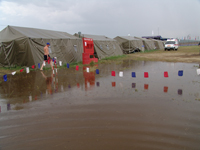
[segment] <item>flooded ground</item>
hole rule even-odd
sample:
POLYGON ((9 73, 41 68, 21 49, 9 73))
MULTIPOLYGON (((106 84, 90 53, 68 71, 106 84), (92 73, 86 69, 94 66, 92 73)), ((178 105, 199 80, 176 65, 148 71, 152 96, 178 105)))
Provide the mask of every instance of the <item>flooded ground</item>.
POLYGON ((96 150, 107 150, 136 149, 143 150, 150 149, 154 150, 159 149, 176 150, 183 149, 188 150, 200 148, 200 116, 199 118, 200 111, 200 76, 197 75, 197 68, 199 64, 152 62, 126 60, 126 61, 107 64, 99 64, 98 66, 90 67, 88 73, 86 67, 75 70, 75 68, 58 69, 55 76, 52 71, 36 71, 28 74, 24 73, 8 76, 8 81, 1 84, 0 89, 0 104, 1 108, 0 119, 0 150, 17 150, 48 149, 87 150, 91 149, 96 150), (116 76, 111 75, 111 71, 115 71, 116 76), (96 73, 95 69, 99 69, 99 74, 96 73))

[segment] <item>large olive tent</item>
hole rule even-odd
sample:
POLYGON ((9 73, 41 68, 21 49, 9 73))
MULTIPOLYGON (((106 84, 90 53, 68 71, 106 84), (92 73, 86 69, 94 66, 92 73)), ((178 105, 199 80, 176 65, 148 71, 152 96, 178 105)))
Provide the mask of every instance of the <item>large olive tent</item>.
POLYGON ((164 41, 152 39, 148 39, 154 42, 156 49, 163 50, 164 50, 164 41))
POLYGON ((29 66, 43 62, 43 49, 47 42, 51 43, 50 47, 52 52, 50 55, 52 57, 57 57, 57 60, 64 62, 77 62, 82 61, 82 55, 83 49, 82 40, 76 37, 65 32, 47 30, 30 28, 10 26, 8 26, 0 32, 0 65, 3 66, 19 65, 22 66, 29 66))
POLYGON ((151 50, 156 49, 156 47, 153 41, 148 39, 137 37, 134 38, 142 40, 143 44, 145 48, 145 50, 151 50))
POLYGON ((144 48, 142 40, 140 40, 130 36, 118 36, 113 39, 117 40, 121 48, 125 54, 130 53, 137 51, 144 51, 144 48))
MULTIPOLYGON (((96 53, 98 58, 100 59, 108 57, 113 56, 123 55, 123 53, 119 45, 116 40, 115 40, 111 38, 105 37, 107 36, 97 35, 81 34, 80 38, 81 37, 92 38, 94 43, 94 49, 96 53)), ((75 32, 75 36, 79 37, 80 36, 76 33, 75 32)))

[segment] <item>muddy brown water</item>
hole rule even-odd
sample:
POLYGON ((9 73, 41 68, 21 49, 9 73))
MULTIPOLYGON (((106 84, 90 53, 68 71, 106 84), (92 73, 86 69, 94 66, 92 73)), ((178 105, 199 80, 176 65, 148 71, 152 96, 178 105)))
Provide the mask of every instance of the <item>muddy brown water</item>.
POLYGON ((101 64, 90 68, 90 72, 87 72, 85 67, 76 71, 75 68, 58 69, 57 74, 53 75, 51 71, 35 71, 28 74, 24 73, 13 75, 8 75, 8 81, 1 84, 0 89, 0 104, 1 108, 0 119, 0 150, 28 150, 42 149, 53 150, 57 149, 78 150, 109 150, 113 149, 117 150, 126 149, 149 150, 164 149, 177 150, 181 149, 190 150, 195 150, 200 148, 200 97, 199 93, 200 89, 200 76, 197 75, 198 64, 133 61, 129 60, 110 64, 101 64), (144 72, 148 72, 149 77, 144 79, 144 72), (164 77, 164 71, 168 71, 168 78, 164 77), (183 70, 183 76, 178 75, 179 70, 183 70), (116 76, 111 76, 111 71, 115 71, 116 76), (95 74, 95 69, 99 69, 99 74, 95 74), (119 77, 119 72, 123 72, 123 77, 119 77), (132 72, 135 72, 136 77, 132 77, 132 72))

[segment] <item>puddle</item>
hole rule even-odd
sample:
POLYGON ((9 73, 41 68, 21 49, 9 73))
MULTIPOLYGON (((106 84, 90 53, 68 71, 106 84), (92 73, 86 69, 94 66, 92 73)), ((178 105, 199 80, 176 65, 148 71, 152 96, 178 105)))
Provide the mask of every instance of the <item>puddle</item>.
POLYGON ((199 149, 200 132, 199 128, 200 98, 199 92, 200 86, 200 78, 196 71, 199 64, 175 63, 138 61, 126 60, 128 61, 118 62, 111 64, 101 64, 91 67, 79 67, 78 71, 73 68, 59 69, 53 73, 51 70, 41 72, 39 71, 34 72, 17 74, 14 76, 8 76, 8 81, 1 84, 0 89, 0 98, 1 114, 0 124, 2 128, 10 123, 14 123, 19 127, 13 128, 11 127, 7 130, 0 129, 1 136, 5 136, 1 147, 9 149, 27 147, 29 143, 34 147, 48 145, 44 148, 53 149, 58 148, 79 149, 101 149, 103 144, 103 149, 163 149, 163 147, 168 147, 168 149, 199 149), (22 140, 26 139, 26 143, 19 145, 15 143, 24 141, 22 140), (16 139, 12 137, 18 135, 20 129, 20 138, 16 139), (99 69, 99 75, 95 70, 99 69), (7 138, 7 132, 11 135, 7 138), (11 143, 7 146, 5 143, 11 143))

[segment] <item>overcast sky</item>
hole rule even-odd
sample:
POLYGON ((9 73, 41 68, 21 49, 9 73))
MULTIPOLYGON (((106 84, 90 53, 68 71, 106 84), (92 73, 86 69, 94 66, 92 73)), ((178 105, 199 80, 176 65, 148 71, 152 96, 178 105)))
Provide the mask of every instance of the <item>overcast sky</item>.
POLYGON ((30 0, 0 0, 0 31, 8 25, 26 27, 36 28, 67 32, 71 34, 78 33, 79 31, 86 34, 103 35, 113 38, 117 36, 126 36, 129 34, 132 36, 149 36, 153 34, 156 35, 160 34, 163 37, 177 37, 181 38, 189 35, 193 38, 196 36, 200 36, 200 0, 30 0))

